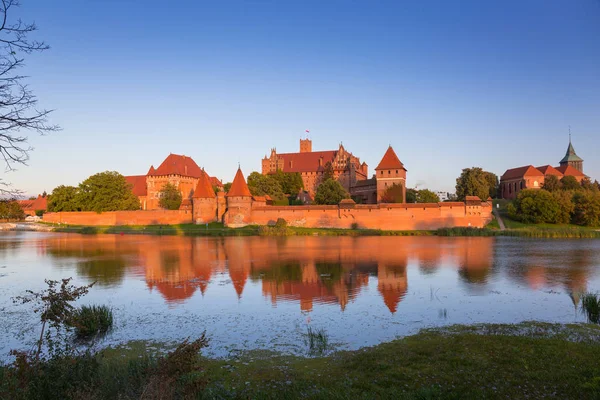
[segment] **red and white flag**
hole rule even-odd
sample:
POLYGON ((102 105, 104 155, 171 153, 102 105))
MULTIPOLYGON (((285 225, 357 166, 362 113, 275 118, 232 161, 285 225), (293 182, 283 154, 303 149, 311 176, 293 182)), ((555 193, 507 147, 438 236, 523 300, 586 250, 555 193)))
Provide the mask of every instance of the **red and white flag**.
POLYGON ((307 129, 307 130, 304 131, 307 133, 311 132, 307 129))

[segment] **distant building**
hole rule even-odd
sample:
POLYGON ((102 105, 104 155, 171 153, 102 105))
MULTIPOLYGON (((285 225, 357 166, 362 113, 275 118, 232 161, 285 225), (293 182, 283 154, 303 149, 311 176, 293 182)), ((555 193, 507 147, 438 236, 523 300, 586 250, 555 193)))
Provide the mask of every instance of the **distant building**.
POLYGON ((140 199, 141 209, 146 210, 152 210, 159 209, 160 191, 166 183, 170 183, 177 187, 181 192, 183 199, 181 209, 191 209, 191 201, 201 176, 206 175, 211 186, 223 191, 223 185, 221 181, 214 177, 210 177, 204 170, 200 168, 192 158, 184 155, 171 154, 155 169, 152 165, 146 175, 126 176, 127 182, 131 184, 133 193, 140 199))
POLYGON ((27 216, 35 216, 37 212, 41 211, 42 212, 47 212, 47 198, 40 195, 35 199, 33 200, 19 200, 17 201, 27 216))
POLYGON ((448 192, 440 191, 436 191, 435 194, 439 197, 440 201, 444 202, 445 201, 449 201, 451 198, 451 194, 448 192))
POLYGON ((368 175, 368 167, 366 163, 361 163, 359 158, 346 150, 341 143, 337 150, 319 151, 312 151, 312 141, 309 139, 300 139, 300 151, 297 153, 277 153, 275 148, 271 149, 270 157, 265 156, 262 160, 262 169, 261 173, 264 175, 276 173, 278 170, 287 173, 299 173, 303 179, 304 188, 313 197, 317 188, 323 180, 323 174, 327 163, 331 163, 334 179, 338 180, 347 191, 358 182, 362 180, 366 180, 368 175))
POLYGON ((560 162, 560 167, 553 167, 549 165, 542 166, 537 168, 531 165, 510 169, 503 174, 500 180, 500 190, 501 198, 506 199, 515 199, 520 191, 526 189, 538 189, 542 187, 546 178, 551 175, 555 176, 559 179, 565 176, 572 176, 576 178, 579 183, 587 176, 583 173, 583 160, 576 153, 569 137, 569 143, 565 157, 560 162))

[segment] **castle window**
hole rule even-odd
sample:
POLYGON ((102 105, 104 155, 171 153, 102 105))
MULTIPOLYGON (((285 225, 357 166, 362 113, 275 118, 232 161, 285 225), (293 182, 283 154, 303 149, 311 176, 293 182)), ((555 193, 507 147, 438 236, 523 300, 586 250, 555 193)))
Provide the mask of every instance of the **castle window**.
POLYGON ((520 188, 522 191, 523 187, 523 181, 521 181, 520 184, 520 188))
POLYGON ((398 170, 396 170, 396 174, 398 174, 398 170))
POLYGON ((381 171, 381 175, 383 175, 383 173, 385 172, 381 171))
POLYGON ((392 174, 391 173, 391 170, 388 170, 388 175, 392 174))

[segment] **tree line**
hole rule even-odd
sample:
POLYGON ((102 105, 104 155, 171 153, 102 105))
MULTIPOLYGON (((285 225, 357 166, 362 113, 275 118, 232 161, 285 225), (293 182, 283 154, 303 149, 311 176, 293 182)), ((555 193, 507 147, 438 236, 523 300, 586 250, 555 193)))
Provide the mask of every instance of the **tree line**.
POLYGON ((93 211, 98 212, 128 210, 136 210, 140 209, 140 203, 138 197, 133 194, 131 185, 126 180, 124 176, 114 171, 105 171, 91 176, 82 182, 77 186, 70 186, 60 185, 54 189, 48 198, 48 212, 75 211, 93 211))
POLYGON ((511 218, 526 223, 574 224, 583 226, 596 227, 600 226, 600 184, 596 181, 592 183, 589 179, 583 179, 580 184, 573 176, 566 176, 559 180, 556 176, 548 176, 540 189, 527 189, 520 191, 514 202, 508 205, 508 213, 511 218))

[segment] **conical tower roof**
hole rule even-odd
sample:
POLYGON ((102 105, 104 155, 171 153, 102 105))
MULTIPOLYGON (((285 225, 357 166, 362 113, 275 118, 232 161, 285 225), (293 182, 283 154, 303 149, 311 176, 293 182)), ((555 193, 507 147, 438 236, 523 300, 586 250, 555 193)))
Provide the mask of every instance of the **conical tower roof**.
POLYGON ((243 174, 240 167, 235 176, 229 191, 227 192, 226 197, 250 197, 252 196, 249 189, 247 185, 243 174))
POLYGON ((402 163, 397 156, 393 149, 391 145, 390 145, 387 150, 379 164, 374 170, 391 169, 405 169, 402 163))
POLYGON ((565 157, 560 161, 561 164, 569 162, 583 161, 576 153, 572 144, 571 139, 570 137, 569 139, 569 144, 566 153, 565 157))
POLYGON ((215 198, 216 196, 209 179, 208 175, 202 169, 202 173, 199 178, 196 188, 195 187, 193 198, 215 198))

